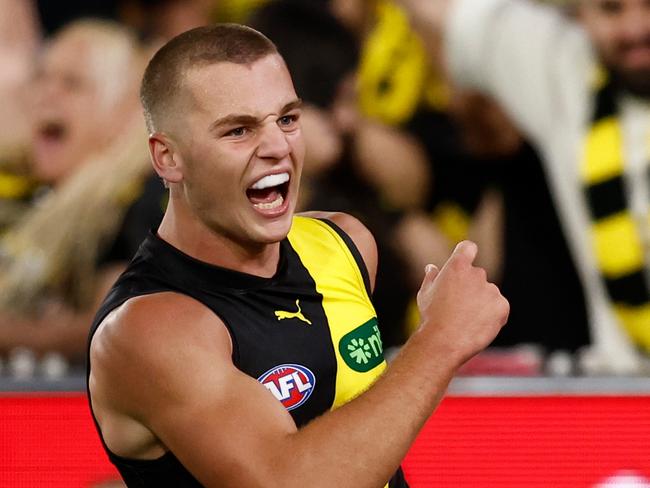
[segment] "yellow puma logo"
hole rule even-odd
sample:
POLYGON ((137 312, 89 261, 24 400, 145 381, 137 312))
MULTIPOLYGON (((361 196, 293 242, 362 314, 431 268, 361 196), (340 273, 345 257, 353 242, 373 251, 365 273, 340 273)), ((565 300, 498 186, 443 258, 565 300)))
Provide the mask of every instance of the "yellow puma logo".
POLYGON ((296 300, 296 305, 298 309, 298 312, 278 311, 274 312, 278 320, 289 319, 296 318, 310 325, 313 323, 309 320, 302 314, 300 305, 299 304, 299 300, 296 300))

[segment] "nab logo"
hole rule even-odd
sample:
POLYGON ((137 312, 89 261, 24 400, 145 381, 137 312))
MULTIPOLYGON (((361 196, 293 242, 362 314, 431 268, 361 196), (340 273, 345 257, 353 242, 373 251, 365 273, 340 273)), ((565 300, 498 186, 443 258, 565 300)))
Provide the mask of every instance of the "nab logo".
POLYGON ((289 411, 294 409, 305 403, 312 393, 315 387, 316 379, 313 373, 307 368, 303 366, 295 364, 284 364, 275 367, 263 374, 258 379, 283 405, 289 411))

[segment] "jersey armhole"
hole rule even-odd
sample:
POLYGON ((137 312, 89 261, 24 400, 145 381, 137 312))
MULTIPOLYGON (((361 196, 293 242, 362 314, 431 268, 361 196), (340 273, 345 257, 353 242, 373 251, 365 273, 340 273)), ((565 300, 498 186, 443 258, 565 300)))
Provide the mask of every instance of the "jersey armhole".
POLYGON ((361 254, 354 242, 347 233, 344 232, 339 226, 329 219, 323 218, 319 218, 319 220, 331 227, 336 232, 346 245, 353 257, 361 274, 368 297, 372 297, 372 290, 368 270, 361 254))

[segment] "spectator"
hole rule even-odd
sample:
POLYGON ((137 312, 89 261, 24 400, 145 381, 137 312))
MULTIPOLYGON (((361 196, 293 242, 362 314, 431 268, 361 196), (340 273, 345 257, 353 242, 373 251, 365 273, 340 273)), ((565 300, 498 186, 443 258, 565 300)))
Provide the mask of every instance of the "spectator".
POLYGON ((577 23, 553 8, 522 0, 442 1, 400 0, 410 13, 414 24, 426 39, 434 56, 440 47, 437 35, 444 31, 444 51, 451 76, 464 85, 481 90, 495 97, 540 151, 561 221, 586 292, 593 345, 581 355, 581 367, 588 373, 638 373, 644 371, 644 358, 637 349, 650 350, 650 296, 647 283, 648 193, 647 165, 649 159, 647 139, 650 128, 650 7, 645 0, 595 0, 576 2, 578 14, 577 23))
MULTIPOLYGON (((5 231, 0 242, 0 353, 8 353, 19 345, 31 349, 38 355, 54 350, 77 362, 83 357, 87 327, 97 302, 136 249, 125 250, 125 238, 134 232, 132 222, 152 220, 147 226, 154 226, 162 213, 154 184, 163 192, 162 184, 149 179, 151 174, 143 134, 144 126, 138 109, 137 86, 145 60, 134 38, 128 30, 107 21, 83 20, 67 26, 50 41, 39 64, 33 88, 31 173, 41 186, 33 195, 31 208, 13 225, 5 231), (149 205, 139 199, 144 189, 149 205), (148 213, 143 217, 143 206, 148 213)), ((146 233, 146 227, 131 238, 139 243, 146 233)))

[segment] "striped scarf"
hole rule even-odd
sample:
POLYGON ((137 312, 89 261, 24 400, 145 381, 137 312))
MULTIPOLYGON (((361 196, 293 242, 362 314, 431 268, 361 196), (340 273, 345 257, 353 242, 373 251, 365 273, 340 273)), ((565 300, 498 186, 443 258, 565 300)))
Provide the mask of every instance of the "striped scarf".
MULTIPOLYGON (((650 215, 641 222, 631 213, 627 187, 623 132, 618 112, 616 88, 604 75, 597 87, 596 102, 591 125, 586 138, 581 169, 582 182, 591 220, 592 241, 599 270, 611 300, 614 312, 634 342, 650 353, 650 287, 648 281, 647 247, 650 243, 646 242, 643 226, 650 226, 650 215)), ((650 163, 650 137, 649 133, 646 148, 646 155, 650 163)), ((650 164, 644 173, 650 185, 650 164)))

